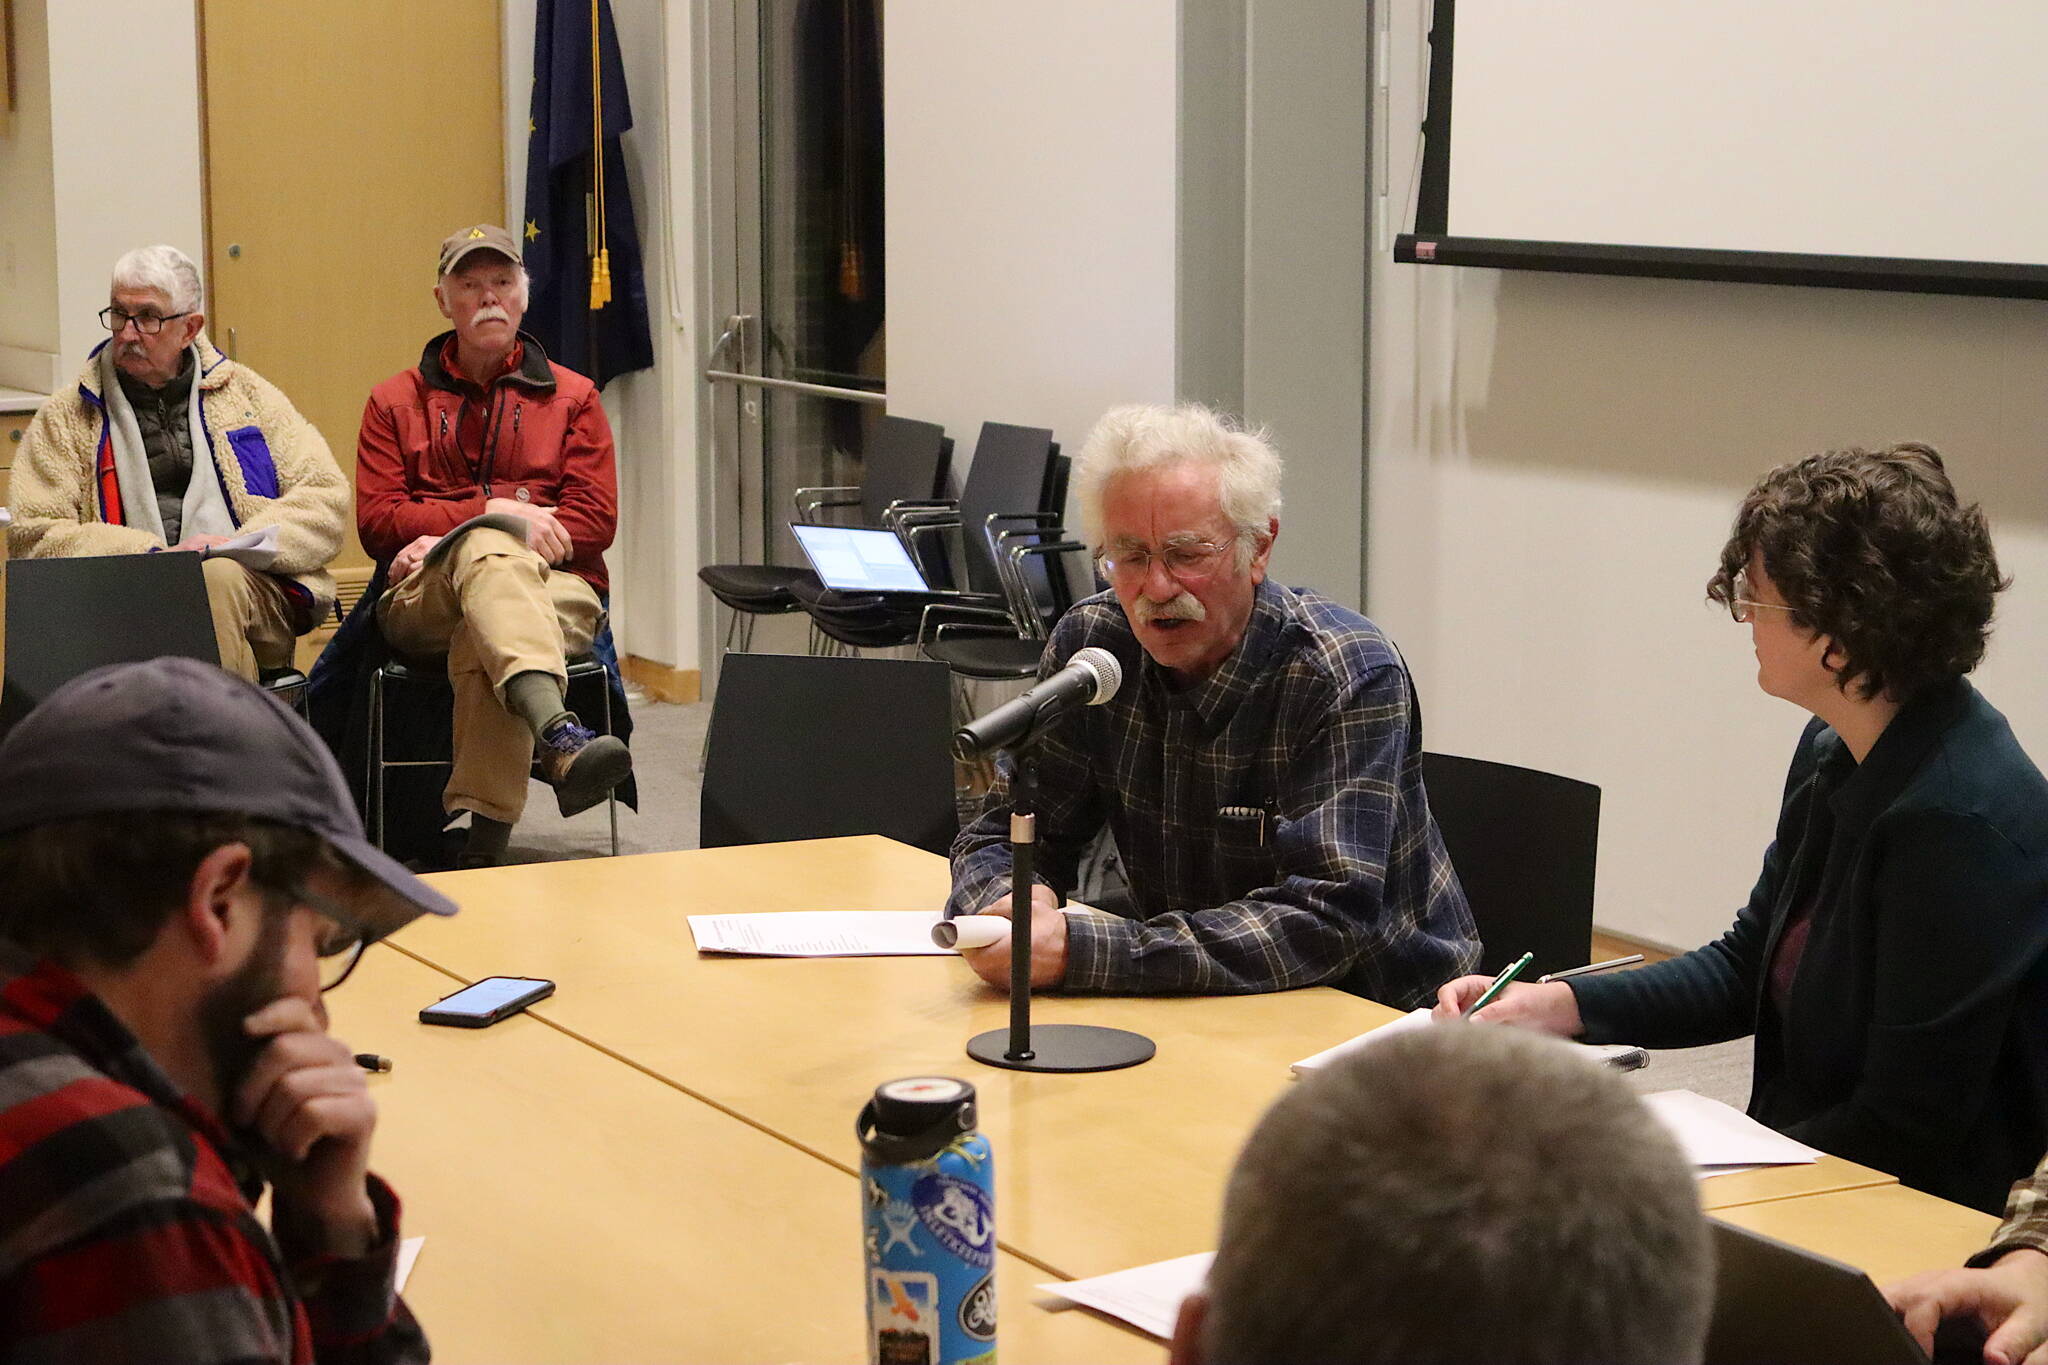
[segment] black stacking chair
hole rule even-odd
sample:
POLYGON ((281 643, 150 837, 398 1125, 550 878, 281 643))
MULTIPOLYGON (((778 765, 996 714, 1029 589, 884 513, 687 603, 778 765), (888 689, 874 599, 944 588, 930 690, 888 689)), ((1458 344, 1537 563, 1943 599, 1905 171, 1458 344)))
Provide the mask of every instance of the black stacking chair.
POLYGON ((711 720, 700 810, 700 846, 707 847, 860 834, 881 834, 943 855, 956 832, 947 669, 932 661, 735 653, 723 661, 711 720))
POLYGON ((1536 955, 1521 979, 1532 981, 1544 973, 1586 964, 1591 946, 1600 797, 1599 787, 1557 775, 1496 762, 1424 752, 1421 765, 1429 804, 1473 911, 1484 949, 1478 971, 1496 974, 1527 951, 1536 955))
POLYGON ((919 644, 922 655, 943 662, 960 678, 975 681, 1008 681, 1033 677, 1051 629, 1075 599, 1069 556, 1086 553, 1085 546, 1048 518, 1012 517, 994 521, 987 529, 993 554, 1005 581, 1004 609, 933 605, 921 622, 919 644))
POLYGON ((5 586, 6 637, 10 642, 0 700, 0 735, 66 682, 97 667, 170 655, 194 658, 217 665, 220 661, 199 555, 190 552, 10 560, 0 580, 5 586))
POLYGON ((895 648, 916 642, 926 607, 936 601, 1002 609, 1005 589, 986 532, 991 520, 1017 514, 1058 515, 1066 497, 1066 470, 1050 431, 987 421, 982 428, 973 461, 959 502, 897 509, 889 520, 903 538, 913 558, 937 592, 933 595, 843 593, 810 584, 794 584, 791 590, 822 635, 853 648, 895 648))
MULTIPOLYGON (((939 425, 891 415, 882 417, 864 453, 864 482, 857 486, 800 488, 794 495, 797 521, 808 522, 833 509, 859 508, 860 525, 881 528, 898 507, 933 508, 944 493, 954 444, 939 425)), ((819 586, 808 567, 727 564, 703 566, 697 573, 717 601, 734 613, 728 624, 725 648, 749 649, 755 616, 793 613, 803 608, 791 590, 797 583, 819 586)))

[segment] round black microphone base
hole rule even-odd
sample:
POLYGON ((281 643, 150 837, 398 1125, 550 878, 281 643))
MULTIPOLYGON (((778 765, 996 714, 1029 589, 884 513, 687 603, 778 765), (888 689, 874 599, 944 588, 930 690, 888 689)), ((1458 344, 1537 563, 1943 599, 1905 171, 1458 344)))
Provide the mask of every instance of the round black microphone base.
POLYGON ((1016 1059, 1009 1055, 1011 1032, 1006 1027, 973 1036, 966 1045, 967 1055, 984 1064, 1012 1070, 1057 1073, 1081 1073, 1121 1069, 1149 1061, 1156 1053, 1156 1045, 1148 1038, 1130 1031, 1096 1026, 1051 1024, 1034 1026, 1029 1030, 1030 1055, 1016 1059))

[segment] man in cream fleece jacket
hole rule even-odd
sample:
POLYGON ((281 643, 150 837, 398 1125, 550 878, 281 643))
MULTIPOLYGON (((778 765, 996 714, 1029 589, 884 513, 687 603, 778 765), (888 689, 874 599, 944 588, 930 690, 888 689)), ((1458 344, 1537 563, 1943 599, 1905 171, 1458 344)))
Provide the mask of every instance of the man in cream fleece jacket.
POLYGON ((125 253, 114 266, 109 307, 99 316, 113 335, 93 352, 73 390, 52 395, 30 423, 12 470, 10 549, 17 558, 104 555, 170 550, 203 552, 242 533, 275 527, 275 557, 259 570, 225 557, 205 559, 203 569, 222 666, 246 678, 290 666, 294 638, 316 627, 332 609, 335 588, 327 567, 341 545, 351 500, 349 486, 323 438, 274 385, 222 354, 206 339, 199 273, 192 260, 171 246, 150 246, 125 253))

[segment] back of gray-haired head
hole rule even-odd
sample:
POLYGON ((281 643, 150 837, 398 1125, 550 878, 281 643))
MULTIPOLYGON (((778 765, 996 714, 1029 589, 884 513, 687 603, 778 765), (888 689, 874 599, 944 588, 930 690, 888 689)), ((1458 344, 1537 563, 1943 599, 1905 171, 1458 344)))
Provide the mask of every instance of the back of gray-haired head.
POLYGON ((171 313, 201 312, 203 299, 200 273, 196 265, 186 254, 171 245, 159 244, 132 249, 123 254, 113 266, 111 289, 152 289, 164 294, 171 313))
POLYGON ((1117 474, 1186 462, 1216 469, 1224 514, 1245 539, 1240 545, 1240 558, 1246 560, 1281 508, 1282 461, 1262 430, 1249 429, 1236 420, 1196 402, 1171 407, 1141 404, 1121 406, 1108 411, 1089 432, 1072 472, 1084 534, 1090 544, 1100 545, 1104 488, 1117 474))
POLYGON ((1504 1026, 1447 1023, 1386 1040, 1314 1074, 1272 1107, 1247 1143, 1229 1185, 1204 1337, 1207 1365, 1247 1365, 1255 1361, 1524 1365, 1686 1365, 1700 1361, 1712 1300, 1711 1250, 1692 1172, 1676 1145, 1619 1078, 1556 1040, 1504 1026))

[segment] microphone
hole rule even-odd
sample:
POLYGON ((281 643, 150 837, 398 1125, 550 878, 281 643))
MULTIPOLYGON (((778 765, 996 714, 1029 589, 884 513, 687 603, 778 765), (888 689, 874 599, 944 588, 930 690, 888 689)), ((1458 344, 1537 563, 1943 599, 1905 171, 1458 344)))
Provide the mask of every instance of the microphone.
POLYGON ((1113 653, 1097 646, 1078 650, 1064 667, 1012 700, 955 731, 951 752, 961 761, 970 761, 992 749, 1022 745, 1040 736, 1058 717, 1081 705, 1099 705, 1114 698, 1122 681, 1122 668, 1113 653))

